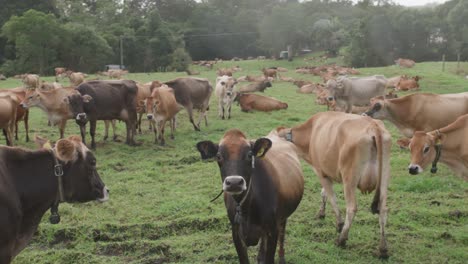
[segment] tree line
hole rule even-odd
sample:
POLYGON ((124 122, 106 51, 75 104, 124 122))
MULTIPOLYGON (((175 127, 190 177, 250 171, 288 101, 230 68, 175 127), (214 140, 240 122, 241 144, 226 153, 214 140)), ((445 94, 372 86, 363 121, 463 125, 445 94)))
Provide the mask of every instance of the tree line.
POLYGON ((462 60, 468 59, 468 1, 452 0, 440 5, 434 5, 417 8, 409 8, 397 5, 390 0, 360 0, 357 4, 350 0, 313 0, 309 1, 287 0, 88 0, 81 1, 65 0, 4 0, 5 4, 0 11, 0 72, 9 75, 27 72, 52 75, 54 67, 66 67, 75 71, 92 72, 102 70, 105 64, 120 64, 120 47, 122 43, 124 63, 131 72, 149 72, 164 68, 181 71, 186 69, 192 60, 230 59, 234 57, 265 56, 278 57, 280 51, 285 50, 289 44, 296 53, 302 50, 325 51, 331 56, 343 54, 348 65, 357 67, 390 65, 398 57, 410 58, 417 61, 438 60, 445 53, 449 59, 460 55, 462 60))

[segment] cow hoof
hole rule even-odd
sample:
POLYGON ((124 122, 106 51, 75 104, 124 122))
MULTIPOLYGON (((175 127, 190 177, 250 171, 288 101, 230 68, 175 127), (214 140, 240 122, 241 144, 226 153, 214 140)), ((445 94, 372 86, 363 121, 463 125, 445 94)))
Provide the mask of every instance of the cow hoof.
POLYGON ((336 229, 338 233, 341 233, 342 230, 344 225, 344 222, 340 222, 342 223, 338 223, 336 229))
POLYGON ((29 142, 29 137, 26 137, 26 142, 29 142))
POLYGON ((175 138, 172 134, 170 137, 173 141, 175 138))
POLYGON ((59 223, 61 219, 60 220, 60 215, 56 214, 52 214, 49 218, 49 222, 52 224, 57 224, 59 223))
POLYGON ((200 128, 196 127, 195 128, 194 127, 195 131, 201 131, 200 128))
POLYGON ((379 251, 378 257, 381 259, 388 259, 389 257, 388 251, 387 248, 380 248, 379 251))
POLYGON ((114 136, 113 139, 114 142, 121 142, 121 140, 119 140, 117 136, 114 136))
POLYGON ((346 246, 346 239, 343 239, 337 238, 335 242, 335 243, 338 247, 345 248, 346 246))
POLYGON ((165 146, 165 144, 166 146, 165 141, 161 141, 160 144, 160 146, 165 146))
POLYGON ((379 214, 378 202, 373 202, 371 206, 371 212, 374 214, 379 214))
POLYGON ((322 219, 320 220, 325 219, 325 213, 323 212, 319 212, 316 216, 317 219, 322 219))

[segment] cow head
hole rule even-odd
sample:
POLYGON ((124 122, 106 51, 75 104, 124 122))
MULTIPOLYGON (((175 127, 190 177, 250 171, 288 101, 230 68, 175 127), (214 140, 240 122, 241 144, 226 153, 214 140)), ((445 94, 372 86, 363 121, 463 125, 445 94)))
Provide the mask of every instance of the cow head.
POLYGON ((154 116, 154 114, 156 111, 156 107, 155 98, 151 96, 147 98, 144 103, 145 103, 145 111, 147 114, 147 119, 149 120, 153 120, 154 116))
POLYGON ((86 113, 90 111, 92 107, 93 99, 90 95, 87 95, 75 94, 64 98, 64 102, 68 104, 77 124, 82 125, 86 124, 88 121, 88 117, 86 113))
POLYGON ((234 77, 223 75, 225 76, 217 77, 216 82, 223 87, 223 89, 228 97, 230 97, 233 95, 235 86, 238 83, 235 78, 232 78, 234 77))
POLYGON ((20 106, 25 109, 31 107, 36 106, 40 103, 41 99, 41 95, 40 94, 37 90, 33 89, 28 89, 26 92, 24 99, 21 103, 20 101, 20 106))
POLYGON ((386 101, 384 96, 378 96, 370 99, 370 108, 364 113, 362 115, 371 117, 375 119, 385 119, 386 115, 386 106, 385 108, 386 101))
POLYGON ((327 98, 327 100, 331 101, 332 100, 336 100, 337 97, 342 96, 346 96, 345 93, 345 89, 343 81, 344 80, 340 77, 339 77, 335 80, 336 79, 331 79, 326 82, 326 88, 328 91, 330 95, 327 98))
POLYGON ((433 132, 427 133, 420 131, 414 133, 413 137, 410 142, 409 147, 411 154, 411 162, 408 167, 409 173, 415 175, 421 173, 427 166, 429 164, 435 160, 437 152, 436 146, 440 144, 444 139, 445 135, 438 132, 433 132))
POLYGON ((210 141, 203 141, 196 144, 197 148, 201 155, 202 159, 207 159, 215 157, 221 172, 221 176, 223 183, 223 191, 229 194, 238 195, 246 191, 250 183, 252 170, 255 166, 255 159, 262 158, 272 146, 271 140, 264 138, 257 139, 255 142, 250 142, 240 130, 233 129, 226 132, 218 145, 210 141))
POLYGON ((85 202, 95 200, 103 202, 109 199, 109 191, 101 179, 96 167, 96 159, 92 152, 83 144, 80 137, 76 136, 71 136, 65 139, 62 139, 56 142, 55 146, 51 146, 50 142, 42 138, 36 138, 35 140, 37 144, 41 144, 43 148, 53 148, 56 157, 63 167, 63 183, 65 200, 68 202, 85 202))

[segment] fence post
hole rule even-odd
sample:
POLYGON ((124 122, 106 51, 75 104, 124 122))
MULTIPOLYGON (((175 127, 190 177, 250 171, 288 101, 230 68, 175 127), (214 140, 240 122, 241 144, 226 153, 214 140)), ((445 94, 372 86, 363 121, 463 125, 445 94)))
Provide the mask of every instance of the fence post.
POLYGON ((442 65, 442 71, 445 72, 445 54, 443 54, 442 59, 443 64, 442 65))
POLYGON ((460 70, 460 58, 461 56, 459 52, 457 55, 457 70, 456 74, 459 74, 460 70))

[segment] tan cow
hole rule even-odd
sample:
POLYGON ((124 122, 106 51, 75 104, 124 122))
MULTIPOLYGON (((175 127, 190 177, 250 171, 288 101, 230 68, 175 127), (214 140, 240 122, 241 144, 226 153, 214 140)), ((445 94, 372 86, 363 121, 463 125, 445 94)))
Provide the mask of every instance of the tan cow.
POLYGON ((386 87, 389 88, 395 88, 397 86, 401 79, 407 79, 409 78, 405 75, 400 75, 402 76, 395 76, 387 79, 387 82, 386 87))
MULTIPOLYGON (((142 132, 141 127, 141 122, 143 114, 146 113, 146 107, 144 106, 144 102, 147 98, 151 96, 151 93, 154 87, 152 87, 152 82, 145 83, 145 84, 137 82, 136 83, 136 84, 138 88, 136 99, 137 112, 139 116, 138 119, 137 123, 138 131, 141 135, 142 132)), ((152 129, 152 124, 150 121, 149 128, 151 131, 152 129)))
POLYGON ((244 93, 251 92, 255 92, 259 91, 260 92, 264 92, 267 88, 272 87, 272 85, 270 81, 261 81, 259 82, 251 83, 243 86, 239 88, 239 92, 244 93))
POLYGON ((15 127, 14 133, 15 131, 15 140, 18 140, 18 124, 22 119, 24 122, 26 137, 26 142, 29 142, 29 110, 24 108, 20 106, 20 102, 25 98, 26 93, 26 89, 22 87, 17 87, 19 88, 6 89, 0 90, 0 96, 4 93, 10 94, 14 94, 16 98, 17 104, 15 127))
POLYGON ((18 99, 15 94, 11 93, 0 93, 0 129, 3 129, 3 132, 6 138, 6 143, 9 147, 14 145, 14 138, 13 136, 15 129, 17 111, 18 103, 19 105, 18 99))
POLYGON ((165 145, 164 131, 166 122, 169 121, 171 130, 171 139, 174 139, 175 121, 176 114, 182 109, 178 104, 175 97, 173 89, 164 84, 164 85, 154 89, 151 94, 151 96, 146 99, 146 107, 147 117, 156 129, 154 129, 155 138, 153 143, 158 143, 158 138, 161 146, 165 145))
POLYGON ((468 113, 468 92, 455 94, 443 94, 443 95, 428 93, 417 93, 394 99, 386 99, 382 96, 376 97, 371 99, 371 106, 365 114, 373 118, 391 121, 405 137, 412 138, 414 131, 423 131, 428 132, 445 126, 456 120, 460 116, 468 113))
POLYGON ((224 76, 224 75, 228 76, 232 76, 233 74, 233 73, 232 69, 221 68, 217 70, 217 76, 224 76))
POLYGON ((69 78, 71 85, 76 87, 77 86, 84 82, 86 75, 84 73, 80 72, 74 72, 69 75, 69 78))
POLYGON ((224 76, 217 77, 216 82, 215 93, 218 100, 218 116, 223 119, 225 119, 225 113, 227 110, 227 118, 230 119, 231 115, 231 107, 232 103, 236 96, 234 90, 237 83, 236 79, 231 76, 224 75, 224 76))
POLYGON ((262 71, 265 77, 266 78, 271 77, 275 79, 278 79, 278 74, 276 69, 271 69, 271 68, 269 69, 263 68, 262 71))
POLYGON ((416 76, 409 79, 403 79, 405 78, 400 79, 400 80, 396 86, 395 89, 397 91, 419 90, 419 84, 418 82, 421 78, 418 76, 416 76))
POLYGON ((414 61, 410 59, 406 59, 400 58, 396 60, 395 59, 395 63, 401 68, 411 68, 415 65, 415 61, 414 61))
POLYGON ((49 82, 42 81, 39 87, 39 89, 44 90, 51 90, 61 88, 63 87, 60 83, 56 82, 49 83, 49 82))
POLYGON ((67 77, 67 69, 63 67, 57 67, 53 70, 55 70, 55 81, 58 82, 58 79, 59 77, 63 79, 65 77, 67 77))
POLYGON ((288 104, 280 101, 274 98, 253 94, 245 93, 247 94, 238 94, 238 97, 235 99, 238 100, 242 111, 247 112, 254 110, 266 112, 283 109, 288 109, 288 104))
POLYGON ((39 75, 33 74, 27 74, 23 77, 22 81, 24 85, 25 88, 30 89, 34 89, 38 88, 40 84, 40 80, 39 75))
POLYGON ((463 115, 447 126, 427 133, 422 131, 416 131, 409 145, 411 152, 411 163, 408 168, 410 174, 416 174, 420 173, 432 162, 431 172, 433 173, 437 172, 437 162, 439 161, 445 164, 459 177, 468 182, 468 141, 466 140, 468 133, 468 115, 463 115))
POLYGON ((305 85, 296 90, 297 93, 308 94, 314 93, 317 89, 323 88, 323 86, 319 84, 309 84, 305 85))
POLYGON ((295 144, 299 155, 312 166, 322 185, 322 202, 318 217, 325 218, 325 208, 327 197, 330 202, 336 215, 336 227, 340 234, 336 242, 338 246, 344 246, 348 238, 348 233, 357 209, 357 204, 355 191, 357 187, 362 193, 369 193, 376 190, 371 207, 372 213, 379 213, 380 233, 380 243, 379 248, 381 257, 388 257, 387 246, 385 235, 385 227, 387 216, 387 208, 386 203, 387 193, 390 177, 390 165, 391 135, 384 127, 383 122, 366 117, 338 112, 324 112, 313 115, 307 122, 291 128, 281 127, 277 129, 279 136, 295 144), (343 222, 333 189, 333 182, 342 182, 344 186, 344 193, 346 205, 346 218, 343 222))

